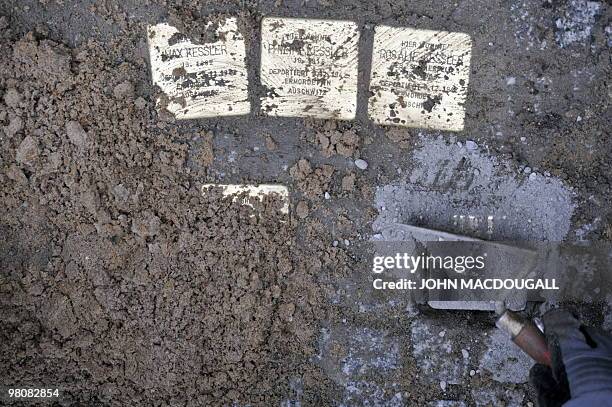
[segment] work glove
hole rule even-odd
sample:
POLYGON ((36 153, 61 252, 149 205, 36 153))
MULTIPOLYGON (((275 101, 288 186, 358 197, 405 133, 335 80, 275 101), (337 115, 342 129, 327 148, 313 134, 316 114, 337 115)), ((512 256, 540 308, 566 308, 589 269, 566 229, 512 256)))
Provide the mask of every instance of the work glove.
POLYGON ((612 406, 612 336, 596 329, 583 326, 575 317, 565 310, 556 309, 545 314, 543 318, 544 328, 552 360, 552 367, 539 364, 534 365, 530 372, 530 381, 537 391, 539 407, 555 407, 560 406, 571 407, 612 406))

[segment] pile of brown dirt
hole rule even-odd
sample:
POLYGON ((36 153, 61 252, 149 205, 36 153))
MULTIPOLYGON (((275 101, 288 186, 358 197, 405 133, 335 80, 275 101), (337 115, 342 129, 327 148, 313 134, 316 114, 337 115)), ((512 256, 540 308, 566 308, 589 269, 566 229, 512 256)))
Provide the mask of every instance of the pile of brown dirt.
POLYGON ((300 159, 290 170, 291 175, 297 183, 298 187, 302 193, 310 199, 321 198, 326 191, 328 191, 332 176, 334 172, 333 166, 329 165, 324 165, 318 168, 313 168, 308 160, 304 159, 300 159))
POLYGON ((278 405, 294 391, 313 404, 324 403, 332 388, 312 361, 320 321, 326 314, 320 277, 329 269, 341 274, 348 261, 325 241, 325 228, 302 223, 315 247, 306 249, 296 243, 296 222, 278 212, 278 202, 255 203, 254 209, 223 197, 215 190, 202 195, 198 185, 210 179, 205 168, 213 162, 211 134, 202 131, 206 140, 193 158, 178 129, 158 117, 151 103, 140 95, 152 94, 143 57, 124 50, 135 38, 104 46, 92 41, 74 50, 33 33, 17 39, 7 26, 2 32, 0 71, 0 122, 3 133, 0 143, 0 258, 4 261, 0 292, 1 383, 16 386, 35 379, 39 384, 61 386, 63 401, 81 404, 174 404, 189 400, 198 405, 278 405), (193 169, 187 164, 190 159, 201 162, 203 169, 193 169))

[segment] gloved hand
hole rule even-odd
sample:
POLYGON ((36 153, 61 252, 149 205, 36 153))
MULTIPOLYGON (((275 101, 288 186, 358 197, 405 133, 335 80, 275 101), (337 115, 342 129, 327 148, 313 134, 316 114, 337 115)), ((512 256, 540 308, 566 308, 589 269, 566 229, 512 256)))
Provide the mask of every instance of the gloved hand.
POLYGON ((552 357, 552 368, 539 364, 534 365, 530 372, 530 381, 536 389, 538 396, 538 404, 542 407, 555 407, 559 406, 572 407, 612 406, 612 336, 600 330, 585 327, 567 311, 556 309, 545 314, 543 318, 545 333, 552 357))

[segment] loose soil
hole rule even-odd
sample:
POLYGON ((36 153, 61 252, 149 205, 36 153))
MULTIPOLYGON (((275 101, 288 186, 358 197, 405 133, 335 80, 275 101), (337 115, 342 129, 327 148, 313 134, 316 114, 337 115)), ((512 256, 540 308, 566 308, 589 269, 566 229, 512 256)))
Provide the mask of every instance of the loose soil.
MULTIPOLYGON (((366 281, 371 276, 359 274, 368 258, 364 247, 372 232, 375 191, 411 170, 410 154, 421 140, 442 135, 448 144, 473 140, 487 152, 519 170, 526 167, 561 179, 574 192, 576 208, 566 240, 574 240, 578 230, 588 230, 588 239, 612 239, 610 116, 608 96, 610 49, 608 8, 602 3, 589 35, 574 38, 560 32, 556 19, 572 17, 573 2, 532 3, 468 0, 454 4, 432 1, 206 1, 0 1, 0 357, 1 386, 58 386, 63 405, 278 405, 298 400, 304 405, 336 405, 342 398, 343 384, 321 364, 321 333, 331 326, 384 329, 402 338, 401 351, 410 356, 410 317, 404 307, 366 314, 343 295, 346 280, 366 281), (367 117, 366 104, 373 26, 380 23, 469 33, 475 41, 465 131, 455 134, 374 126, 367 117), (260 20, 267 15, 355 20, 364 32, 360 45, 359 103, 356 121, 340 122, 268 117, 259 113, 258 50, 260 20), (210 30, 201 30, 201 22, 229 15, 237 16, 245 37, 253 113, 244 117, 178 121, 154 104, 160 92, 150 82, 145 25, 169 20, 197 42, 211 41, 210 30), (202 194, 201 185, 209 183, 274 183, 290 186, 291 215, 281 215, 275 198, 245 206, 212 190, 202 194), (355 159, 367 160, 367 171, 355 167, 355 159)), ((469 387, 453 386, 444 394, 436 384, 419 377, 415 359, 405 356, 399 392, 415 405, 435 397, 470 401, 469 387)), ((473 326, 476 331, 492 326, 491 316, 424 309, 423 315, 450 326, 473 326)), ((476 376, 472 384, 477 387, 491 378, 476 376)), ((343 349, 326 349, 342 361, 343 349)), ((527 385, 512 385, 527 394, 527 385)), ((584 31, 581 24, 569 28, 584 31)), ((592 322, 601 323, 601 313, 592 322)))

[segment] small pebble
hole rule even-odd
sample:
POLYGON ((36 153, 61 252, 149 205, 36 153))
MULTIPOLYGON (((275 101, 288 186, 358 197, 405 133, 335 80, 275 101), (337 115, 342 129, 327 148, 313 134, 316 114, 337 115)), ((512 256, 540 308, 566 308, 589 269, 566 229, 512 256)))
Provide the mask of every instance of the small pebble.
POLYGON ((14 108, 17 108, 23 99, 21 95, 17 90, 13 88, 9 88, 6 92, 4 96, 4 100, 7 105, 14 108))
POLYGON ((475 370, 470 370, 469 374, 471 375, 469 376, 474 376, 476 374, 475 370))
POLYGON ((324 193, 324 198, 327 200, 329 200, 331 197, 329 193, 327 192, 324 193))
POLYGON ((12 137, 23 130, 24 126, 24 123, 22 119, 18 116, 13 116, 10 120, 9 125, 5 128, 5 132, 8 137, 12 137))
POLYGON ((132 98, 134 95, 134 86, 129 81, 125 81, 115 86, 113 90, 113 93, 116 99, 121 99, 132 98))
POLYGON ((138 97, 135 102, 135 106, 139 109, 144 109, 146 106, 146 101, 144 98, 140 97, 138 97))
POLYGON ((368 164, 365 160, 361 159, 357 159, 356 161, 355 159, 355 164, 359 169, 364 170, 368 168, 368 164))
POLYGON ((334 246, 332 247, 337 247, 339 243, 337 240, 334 240, 332 244, 334 246))
POLYGON ((16 161, 21 164, 31 165, 38 156, 39 154, 39 150, 37 141, 33 138, 27 135, 22 141, 16 151, 15 156, 16 161))
POLYGON ((534 172, 532 172, 529 176, 529 180, 533 181, 534 180, 537 178, 537 174, 534 172))
POLYGON ((466 143, 466 147, 468 151, 474 151, 476 150, 478 146, 475 142, 471 140, 467 140, 466 143))
POLYGON ((522 137, 520 138, 521 142, 525 142, 526 141, 526 137, 522 137))
POLYGON ((524 168, 524 172, 525 174, 529 174, 533 171, 532 170, 531 168, 527 166, 527 167, 524 168))
POLYGON ((468 359, 469 357, 469 353, 466 349, 462 349, 461 352, 464 359, 468 359))
POLYGON ((65 127, 67 136, 70 141, 77 147, 82 149, 86 148, 89 143, 89 139, 88 135, 83 128, 79 122, 75 121, 68 121, 65 127))
POLYGON ((514 77, 508 77, 506 80, 506 84, 509 86, 515 85, 516 83, 516 78, 514 77))
POLYGON ((347 247, 348 246, 350 245, 350 241, 346 239, 345 238, 344 243, 347 247))
POLYGON ((445 392, 447 385, 446 381, 440 381, 440 386, 443 392, 444 390, 445 392))
POLYGON ((117 201, 121 203, 125 202, 129 199, 130 195, 130 193, 128 189, 122 184, 117 184, 113 189, 113 194, 117 200, 117 201))
POLYGON ((298 218, 303 219, 309 216, 309 209, 308 205, 305 201, 301 201, 297 204, 296 209, 296 214, 298 218))
POLYGON ((444 337, 446 332, 444 331, 442 331, 439 333, 439 337, 444 337))

